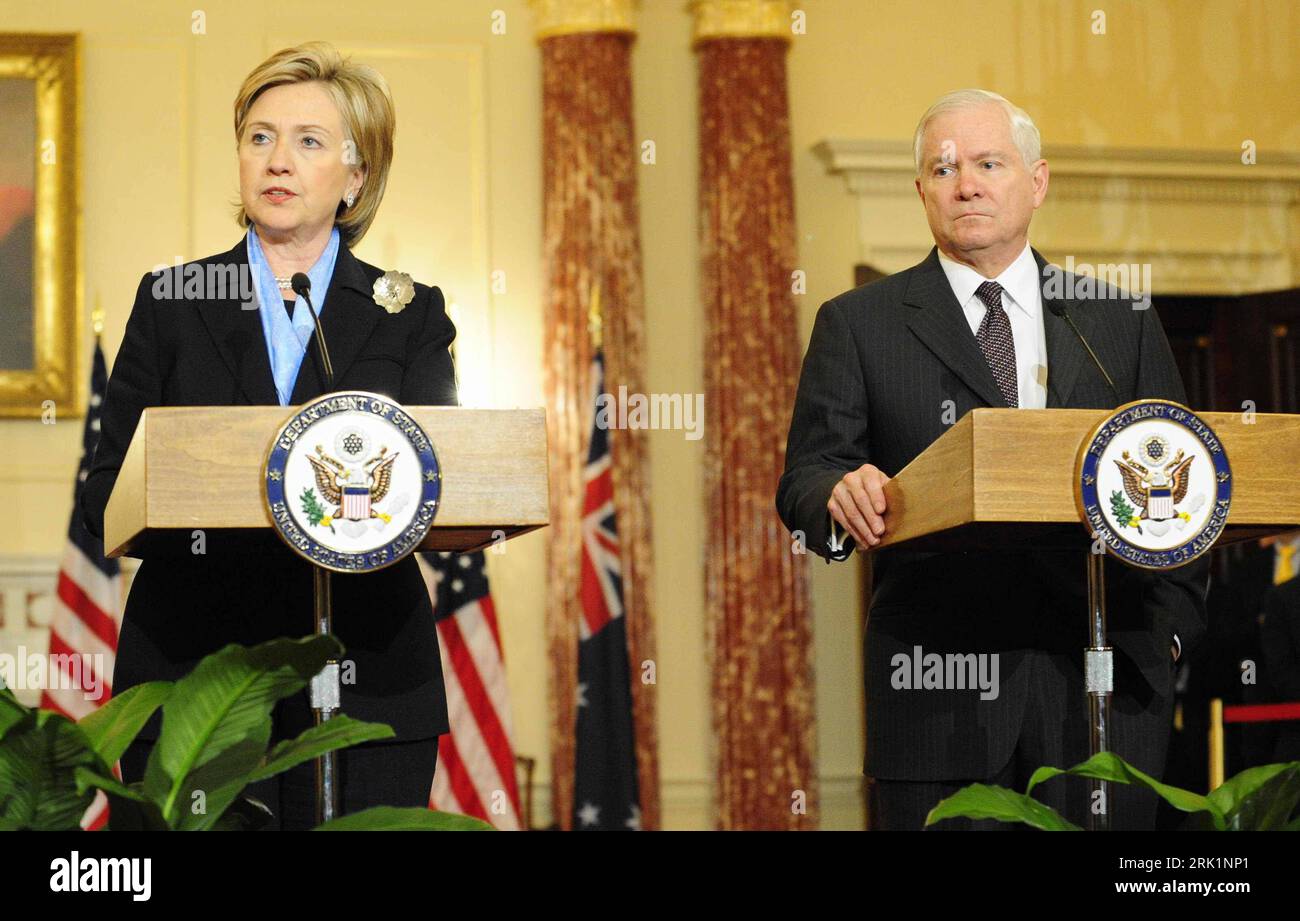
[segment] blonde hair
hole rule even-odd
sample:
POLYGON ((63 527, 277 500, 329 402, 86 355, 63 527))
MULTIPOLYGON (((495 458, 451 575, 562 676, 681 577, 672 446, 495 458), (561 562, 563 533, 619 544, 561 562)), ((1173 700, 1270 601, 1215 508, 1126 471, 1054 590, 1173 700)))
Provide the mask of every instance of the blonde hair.
MULTIPOLYGON (((375 217, 383 197, 392 160, 395 129, 395 112, 390 89, 381 74, 369 66, 352 63, 327 42, 310 42, 278 51, 259 65, 245 78, 234 103, 234 125, 237 146, 240 140, 248 113, 256 99, 267 89, 285 84, 319 82, 334 101, 343 121, 347 141, 354 145, 357 163, 365 172, 365 177, 352 208, 340 202, 335 218, 342 242, 351 248, 365 235, 375 217)), ((241 204, 235 214, 240 226, 247 228, 251 222, 241 204)))
POLYGON ((930 121, 943 112, 995 104, 1002 108, 1008 117, 1013 141, 1028 171, 1041 157, 1041 139, 1039 131, 1032 119, 1025 111, 1000 95, 983 89, 964 89, 951 92, 941 97, 925 112, 915 130, 913 144, 916 173, 919 178, 922 171, 922 148, 925 131, 930 121))

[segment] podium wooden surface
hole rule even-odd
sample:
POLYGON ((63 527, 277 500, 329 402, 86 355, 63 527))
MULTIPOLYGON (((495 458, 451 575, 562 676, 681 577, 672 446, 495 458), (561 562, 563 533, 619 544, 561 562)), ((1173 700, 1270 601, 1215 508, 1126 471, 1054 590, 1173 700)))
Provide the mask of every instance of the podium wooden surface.
MULTIPOLYGON (((107 557, 134 556, 188 544, 194 529, 246 532, 249 539, 280 539, 273 534, 262 491, 263 465, 273 439, 298 408, 277 406, 156 407, 144 409, 105 512, 105 549, 107 557)), ((545 417, 542 409, 492 410, 434 406, 406 406, 405 411, 419 422, 433 443, 443 477, 439 512, 419 551, 469 551, 540 528, 548 523, 548 480, 545 417)))
MULTIPOLYGON (((1085 547, 1089 539, 1075 504, 1074 470, 1080 445, 1111 412, 1107 410, 1047 409, 1039 410, 978 408, 965 415, 886 484, 886 532, 877 548, 905 544, 914 549, 939 550, 1018 548, 1064 549, 1085 547)), ((1300 459, 1300 415, 1259 413, 1248 424, 1244 413, 1197 413, 1215 431, 1227 454, 1234 479, 1230 512, 1219 544, 1251 539, 1300 528, 1300 483, 1295 466, 1300 459)))

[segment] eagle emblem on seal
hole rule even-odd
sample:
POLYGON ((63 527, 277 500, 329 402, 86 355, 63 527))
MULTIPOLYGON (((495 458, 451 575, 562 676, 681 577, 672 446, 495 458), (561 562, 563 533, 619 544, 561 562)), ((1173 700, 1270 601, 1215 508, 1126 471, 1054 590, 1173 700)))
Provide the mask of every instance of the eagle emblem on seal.
POLYGON ((1123 451, 1121 460, 1114 460, 1123 478, 1124 492, 1132 503, 1142 510, 1140 514, 1131 514, 1126 523, 1145 520, 1160 521, 1182 516, 1175 508, 1186 496, 1190 482, 1189 471, 1195 456, 1188 456, 1181 450, 1167 463, 1160 464, 1169 454, 1169 446, 1162 437, 1153 436, 1142 443, 1140 453, 1143 459, 1149 461, 1150 467, 1133 458, 1129 451, 1123 451))
POLYGON ((388 494, 392 480, 393 464, 400 452, 389 454, 387 446, 381 446, 377 454, 358 464, 346 464, 327 453, 322 445, 316 445, 316 455, 305 455, 313 468, 315 480, 324 501, 336 507, 334 513, 321 515, 314 523, 329 528, 335 519, 361 521, 376 518, 389 523, 391 516, 374 508, 374 504, 382 501, 388 494))

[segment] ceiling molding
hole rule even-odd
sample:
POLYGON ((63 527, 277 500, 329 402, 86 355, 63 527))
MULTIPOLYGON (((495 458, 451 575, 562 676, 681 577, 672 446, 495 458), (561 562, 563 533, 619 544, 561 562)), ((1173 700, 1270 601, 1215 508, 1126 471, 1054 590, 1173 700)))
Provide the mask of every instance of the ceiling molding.
MULTIPOLYGON (((1262 151, 1256 165, 1243 165, 1237 151, 1095 147, 1060 145, 1043 150, 1052 174, 1046 204, 1035 217, 1030 236, 1034 246, 1050 258, 1094 264, 1117 262, 1151 264, 1154 293, 1238 294, 1300 285, 1300 154, 1289 151, 1262 151)), ((811 148, 830 174, 842 177, 858 208, 858 260, 888 273, 916 264, 933 245, 915 190, 915 175, 910 142, 830 137, 811 148)))

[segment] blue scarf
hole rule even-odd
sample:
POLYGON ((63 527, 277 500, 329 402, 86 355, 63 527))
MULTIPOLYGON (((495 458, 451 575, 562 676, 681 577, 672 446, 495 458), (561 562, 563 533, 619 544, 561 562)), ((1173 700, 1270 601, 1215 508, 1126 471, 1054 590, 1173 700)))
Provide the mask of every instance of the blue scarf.
MULTIPOLYGON (((280 405, 288 405, 300 367, 310 341, 314 336, 314 325, 310 311, 301 297, 297 296, 292 321, 284 307, 284 300, 254 228, 250 225, 247 235, 248 262, 258 296, 260 314, 278 398, 280 405)), ((340 236, 336 226, 323 252, 309 271, 313 304, 323 323, 326 294, 334 269, 340 243, 340 236)))

